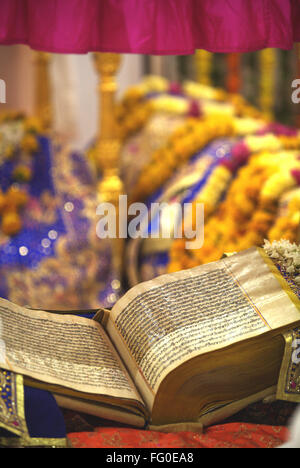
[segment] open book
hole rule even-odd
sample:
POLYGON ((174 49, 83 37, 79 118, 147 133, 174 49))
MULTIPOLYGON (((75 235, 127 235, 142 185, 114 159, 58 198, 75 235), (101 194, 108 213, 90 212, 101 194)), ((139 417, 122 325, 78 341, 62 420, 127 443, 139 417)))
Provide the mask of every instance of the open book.
POLYGON ((97 315, 99 320, 90 320, 78 316, 30 310, 0 299, 0 367, 25 375, 25 384, 50 390, 60 405, 139 427, 152 427, 182 423, 212 423, 275 391, 284 352, 283 333, 300 324, 299 300, 261 248, 253 248, 215 262, 172 274, 168 274, 138 285, 127 292, 111 310, 97 315))

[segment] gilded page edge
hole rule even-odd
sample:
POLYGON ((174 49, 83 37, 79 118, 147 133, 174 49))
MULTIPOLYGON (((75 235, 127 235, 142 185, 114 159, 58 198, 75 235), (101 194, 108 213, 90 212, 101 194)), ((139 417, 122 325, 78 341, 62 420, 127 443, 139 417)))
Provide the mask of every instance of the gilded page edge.
POLYGON ((279 283, 282 288, 286 293, 299 311, 299 322, 300 320, 300 301, 297 296, 293 291, 286 280, 285 279, 281 274, 271 259, 262 248, 257 248, 257 250, 264 260, 279 283))
POLYGON ((77 411, 99 417, 110 421, 114 421, 142 428, 145 427, 146 422, 145 418, 139 415, 132 412, 118 410, 114 408, 108 408, 92 402, 85 401, 53 393, 53 395, 56 401, 59 406, 73 411, 77 411))

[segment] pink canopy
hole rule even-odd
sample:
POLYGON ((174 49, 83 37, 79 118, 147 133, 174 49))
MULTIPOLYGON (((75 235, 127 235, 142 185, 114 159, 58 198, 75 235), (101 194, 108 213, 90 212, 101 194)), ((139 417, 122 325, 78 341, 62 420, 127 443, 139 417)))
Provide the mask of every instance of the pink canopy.
POLYGON ((168 55, 191 54, 197 49, 204 49, 214 52, 246 52, 271 47, 291 49, 294 43, 300 41, 300 0, 0 0, 0 44, 26 44, 37 50, 64 53, 85 53, 91 51, 168 55))

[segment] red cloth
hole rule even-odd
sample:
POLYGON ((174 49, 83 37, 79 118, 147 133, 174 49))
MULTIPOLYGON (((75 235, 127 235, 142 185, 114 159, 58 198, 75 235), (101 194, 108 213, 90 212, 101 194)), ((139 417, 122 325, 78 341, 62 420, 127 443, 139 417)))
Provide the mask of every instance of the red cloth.
POLYGON ((286 427, 238 423, 227 423, 229 424, 218 425, 208 428, 201 434, 190 432, 168 433, 122 428, 98 428, 91 432, 68 433, 68 440, 73 448, 275 448, 283 444, 288 438, 289 434, 286 427))
POLYGON ((197 49, 205 49, 214 52, 245 52, 271 47, 291 49, 294 42, 300 41, 300 0, 141 0, 0 0, 0 44, 13 44, 20 43, 27 44, 33 48, 50 52, 73 53, 84 53, 92 51, 151 54, 192 54, 197 49))

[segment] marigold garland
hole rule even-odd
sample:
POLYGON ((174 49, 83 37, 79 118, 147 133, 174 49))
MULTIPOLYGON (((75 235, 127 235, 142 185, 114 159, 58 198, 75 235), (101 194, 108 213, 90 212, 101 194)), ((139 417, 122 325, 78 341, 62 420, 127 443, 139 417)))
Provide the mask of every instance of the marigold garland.
POLYGON ((292 194, 286 208, 285 212, 276 219, 274 224, 271 228, 269 232, 267 237, 271 243, 272 242, 281 239, 287 240, 291 242, 299 242, 299 238, 300 216, 300 190, 296 189, 292 194))
POLYGON ((185 240, 175 240, 171 250, 169 272, 219 259, 225 251, 235 251, 255 245, 261 245, 265 236, 272 238, 285 228, 291 239, 295 232, 295 224, 299 216, 298 212, 292 216, 293 222, 277 218, 278 199, 286 191, 300 183, 300 174, 296 151, 300 149, 300 132, 271 122, 262 112, 251 106, 240 96, 194 82, 186 82, 181 85, 171 84, 161 77, 148 77, 139 85, 129 90, 118 108, 118 117, 123 140, 143 126, 154 112, 163 112, 187 116, 187 122, 172 134, 165 146, 154 153, 149 164, 143 170, 131 197, 131 202, 143 200, 160 187, 169 179, 176 169, 185 163, 213 139, 226 136, 243 137, 233 148, 231 158, 223 161, 214 169, 206 184, 196 198, 195 203, 205 203, 206 216, 210 216, 205 227, 205 244, 199 251, 184 251, 185 240), (226 198, 215 212, 223 194, 229 188, 226 198), (239 175, 233 180, 236 171, 239 175))
POLYGON ((300 149, 300 132, 289 135, 281 135, 285 128, 270 128, 270 130, 276 131, 279 135, 268 133, 269 130, 265 123, 258 120, 246 118, 233 118, 225 115, 218 118, 214 116, 198 119, 190 119, 173 133, 164 147, 157 150, 152 156, 151 160, 141 173, 138 182, 131 195, 132 201, 141 201, 158 189, 173 173, 176 169, 188 161, 195 153, 199 151, 211 141, 216 138, 227 136, 242 136, 243 140, 239 141, 234 148, 231 161, 224 161, 223 165, 230 171, 225 171, 224 167, 217 167, 210 178, 201 195, 199 202, 207 202, 207 211, 211 213, 235 171, 246 162, 251 153, 262 151, 279 151, 283 149, 300 149), (267 133, 252 135, 252 133, 263 131, 267 133))
MULTIPOLYGON (((115 108, 116 118, 118 125, 119 136, 123 141, 143 127, 154 112, 167 112, 190 116, 198 116, 201 112, 206 115, 208 114, 212 115, 212 109, 216 109, 215 113, 220 114, 220 108, 217 103, 227 103, 227 113, 231 115, 256 118, 261 118, 261 113, 256 109, 249 105, 243 97, 235 94, 229 94, 224 90, 189 81, 186 81, 181 85, 177 83, 172 83, 162 77, 156 76, 149 76, 144 78, 142 82, 129 88, 115 108)), ((226 110, 222 108, 222 114, 226 110)))
MULTIPOLYGON (((252 118, 252 125, 256 128, 261 124, 253 119, 261 119, 261 113, 256 109, 248 104, 243 97, 235 94, 229 94, 224 90, 193 82, 187 81, 180 85, 177 83, 171 83, 163 77, 155 76, 149 76, 144 78, 142 82, 129 88, 115 108, 118 135, 121 141, 125 142, 128 137, 134 134, 144 127, 147 122, 155 112, 159 112, 186 115, 187 117, 214 116, 219 119, 221 115, 249 117, 248 126, 252 118), (220 103, 224 104, 220 108, 220 103)), ((87 152, 87 156, 92 163, 95 164, 97 147, 94 143, 87 152)))
MULTIPOLYGON (((170 177, 175 169, 189 159, 192 155, 215 137, 235 134, 241 136, 266 131, 267 122, 261 118, 261 113, 247 104, 241 96, 228 94, 223 91, 218 90, 192 82, 185 82, 182 86, 173 84, 160 77, 147 77, 143 82, 128 90, 118 108, 119 118, 120 136, 124 140, 143 126, 150 116, 157 112, 163 112, 182 115, 191 116, 204 122, 208 119, 216 120, 215 127, 223 119, 229 120, 234 118, 234 131, 226 134, 217 132, 211 138, 203 139, 200 133, 198 138, 189 131, 191 119, 187 117, 188 121, 178 133, 183 137, 181 141, 176 142, 175 149, 172 137, 166 146, 154 153, 152 159, 142 172, 132 195, 133 200, 141 200, 150 195, 170 177), (228 99, 229 104, 224 103, 224 99, 228 99), (147 95, 150 99, 144 100, 147 95), (197 139, 202 141, 197 143, 197 139)), ((261 137, 262 149, 266 147, 271 149, 273 143, 276 150, 288 145, 299 147, 299 135, 293 136, 295 140, 293 143, 292 135, 280 135, 284 130, 272 129, 269 132, 279 133, 280 137, 269 135, 265 136, 266 142, 261 137)), ((89 151, 90 159, 94 159, 95 147, 89 151)), ((253 141, 245 142, 252 152, 253 141)))
POLYGON ((161 186, 164 182, 170 178, 174 171, 188 161, 189 158, 215 138, 234 135, 234 124, 232 119, 228 118, 219 119, 209 118, 201 120, 191 118, 181 127, 173 133, 164 147, 155 151, 150 162, 141 173, 137 185, 135 186, 131 195, 131 202, 143 200, 161 186))
POLYGON ((12 185, 5 194, 0 189, 0 207, 1 225, 1 229, 4 234, 8 236, 12 236, 18 233, 22 227, 22 223, 20 215, 20 211, 23 209, 27 202, 28 198, 27 193, 19 188, 12 185))
POLYGON ((230 252, 239 251, 255 245, 261 245, 269 232, 274 237, 270 230, 275 224, 279 198, 285 190, 299 185, 300 162, 297 158, 297 152, 288 152, 272 154, 266 152, 252 155, 247 165, 239 169, 237 177, 233 181, 229 188, 225 201, 220 204, 216 212, 206 221, 204 229, 204 244, 202 248, 193 250, 185 250, 185 239, 174 240, 170 253, 169 272, 180 270, 220 259, 224 252, 230 252), (282 170, 287 167, 291 168, 285 172, 281 178, 282 170))
MULTIPOLYGON (((1 164, 4 164, 6 160, 13 160, 15 157, 17 162, 12 174, 14 182, 23 183, 28 183, 32 178, 31 163, 32 157, 38 149, 38 136, 42 131, 42 127, 38 119, 34 118, 27 118, 21 113, 8 111, 0 116, 0 142, 1 164)), ((22 185, 17 185, 13 184, 4 194, 0 188, 0 206, 1 228, 2 232, 9 237, 15 235, 22 229, 22 223, 20 213, 26 204, 28 199, 25 189, 22 189, 22 185)))
POLYGON ((144 100, 142 94, 138 92, 134 93, 132 91, 131 95, 125 96, 121 103, 116 107, 116 117, 118 128, 118 133, 121 140, 124 140, 136 132, 145 125, 153 113, 153 108, 151 104, 151 100, 144 100))

